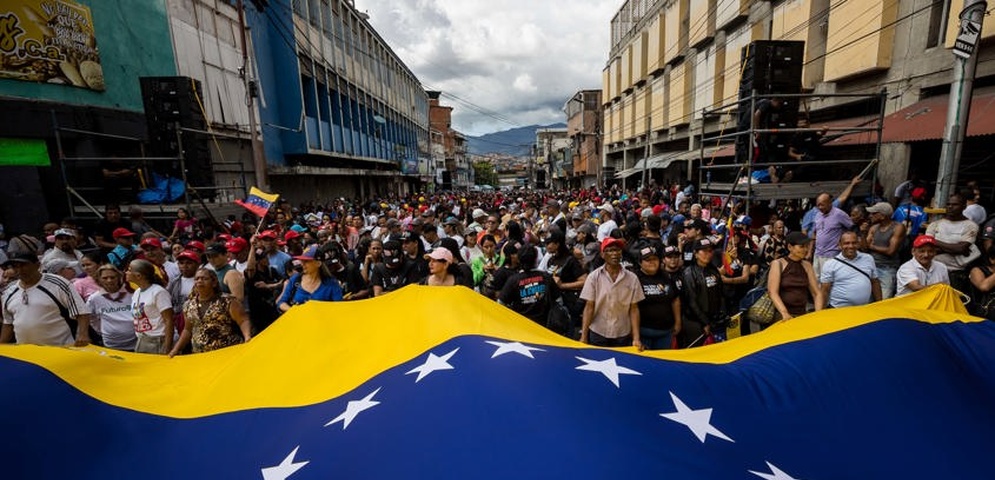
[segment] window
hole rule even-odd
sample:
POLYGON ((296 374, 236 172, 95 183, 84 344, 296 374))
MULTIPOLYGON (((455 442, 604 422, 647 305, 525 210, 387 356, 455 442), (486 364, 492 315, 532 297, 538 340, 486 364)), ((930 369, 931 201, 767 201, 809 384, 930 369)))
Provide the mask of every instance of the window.
POLYGON ((944 43, 946 35, 948 21, 950 14, 951 0, 934 0, 929 13, 929 27, 926 48, 932 48, 944 43))

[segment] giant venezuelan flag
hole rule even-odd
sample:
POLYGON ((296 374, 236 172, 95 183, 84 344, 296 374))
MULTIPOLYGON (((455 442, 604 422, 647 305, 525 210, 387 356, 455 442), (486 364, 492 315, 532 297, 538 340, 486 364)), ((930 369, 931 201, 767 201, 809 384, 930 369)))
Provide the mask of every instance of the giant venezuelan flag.
POLYGON ((696 350, 654 353, 589 348, 559 337, 463 288, 410 287, 381 298, 348 303, 311 303, 296 308, 248 344, 212 353, 172 359, 121 353, 94 347, 80 349, 15 346, 0 347, 0 417, 2 478, 209 478, 213 479, 516 478, 832 479, 993 478, 990 462, 995 434, 995 323, 968 317, 952 291, 943 286, 868 307, 831 310, 773 326, 763 333, 696 350))

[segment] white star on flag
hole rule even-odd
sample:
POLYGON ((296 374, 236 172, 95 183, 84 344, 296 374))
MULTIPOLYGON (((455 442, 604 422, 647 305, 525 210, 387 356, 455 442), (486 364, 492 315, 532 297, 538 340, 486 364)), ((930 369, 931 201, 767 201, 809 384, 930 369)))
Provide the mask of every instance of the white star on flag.
POLYGON ((712 408, 708 408, 696 410, 691 409, 672 392, 670 392, 671 397, 677 410, 675 413, 662 413, 659 415, 688 427, 697 438, 703 443, 705 442, 707 435, 712 435, 717 437, 734 443, 734 441, 709 423, 712 412, 712 408))
POLYGON ((446 354, 440 357, 430 352, 426 361, 421 365, 407 372, 405 375, 408 375, 417 372, 416 383, 434 371, 443 370, 450 370, 455 368, 447 362, 459 350, 459 346, 457 348, 446 354))
POLYGON ((772 472, 769 474, 750 470, 749 473, 753 474, 766 480, 799 480, 792 477, 775 466, 769 462, 765 462, 768 467, 772 472))
POLYGON ((529 358, 534 359, 532 351, 546 351, 539 348, 527 346, 519 342, 509 342, 487 341, 485 342, 498 347, 491 358, 494 358, 509 353, 516 353, 529 358))
POLYGON ((641 373, 618 365, 613 357, 606 360, 600 361, 593 360, 580 357, 574 357, 586 364, 575 368, 579 370, 598 372, 601 373, 616 386, 620 388, 619 377, 620 374, 631 375, 641 375, 641 373))
POLYGON ((295 472, 309 463, 309 461, 294 463, 294 459, 300 447, 299 444, 279 465, 271 467, 263 468, 261 470, 264 480, 284 480, 294 474, 295 472))
POLYGON ((343 431, 347 428, 351 422, 358 414, 379 404, 381 402, 371 400, 381 389, 383 387, 377 389, 364 398, 357 401, 349 401, 345 411, 337 417, 323 426, 327 427, 339 421, 343 421, 343 431))

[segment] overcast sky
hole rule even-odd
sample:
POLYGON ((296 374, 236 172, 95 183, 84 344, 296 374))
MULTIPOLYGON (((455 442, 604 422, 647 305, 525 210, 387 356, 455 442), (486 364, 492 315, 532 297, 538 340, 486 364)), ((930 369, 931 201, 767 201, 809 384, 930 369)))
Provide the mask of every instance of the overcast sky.
POLYGON ((426 89, 443 91, 442 104, 454 107, 453 128, 472 136, 528 125, 564 122, 563 104, 579 89, 601 89, 602 73, 607 58, 610 22, 624 0, 354 0, 357 9, 370 15, 370 22, 402 60, 418 77, 426 89))

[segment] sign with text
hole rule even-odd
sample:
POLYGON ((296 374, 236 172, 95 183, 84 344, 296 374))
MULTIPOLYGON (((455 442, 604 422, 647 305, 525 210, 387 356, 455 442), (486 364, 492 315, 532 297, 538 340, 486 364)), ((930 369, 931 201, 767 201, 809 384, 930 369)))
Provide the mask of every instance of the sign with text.
POLYGON ((14 0, 3 2, 4 6, 0 8, 0 78, 73 86, 98 91, 105 91, 105 83, 90 9, 71 0, 14 0))
POLYGON ((966 59, 973 55, 979 39, 982 28, 982 23, 966 19, 962 19, 959 31, 953 47, 953 53, 958 56, 966 59))

